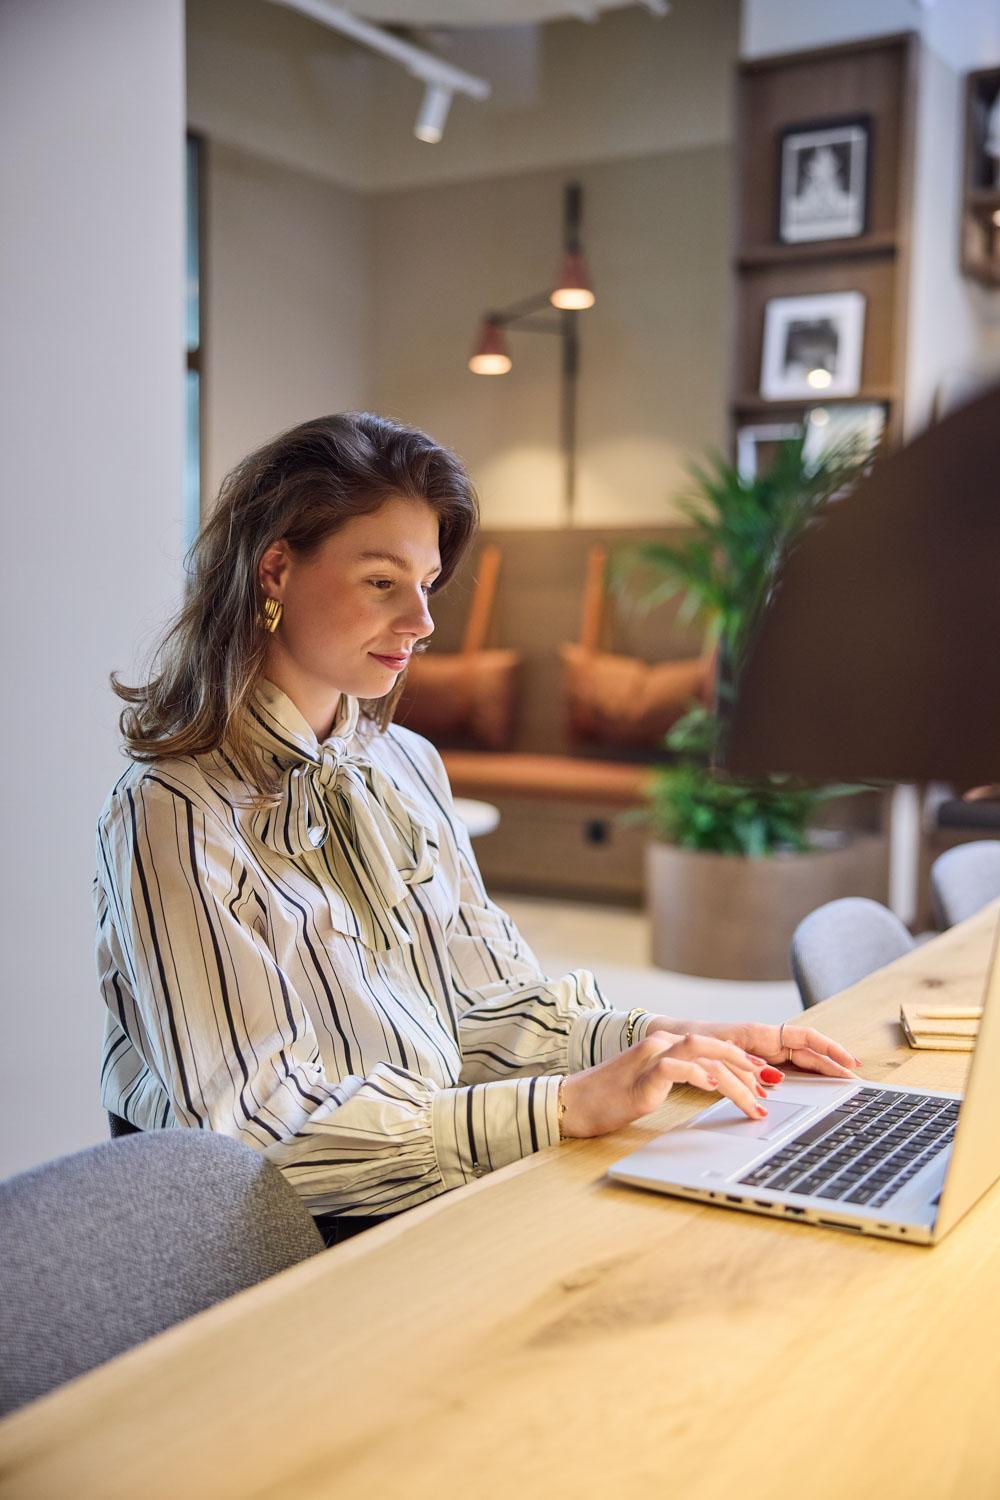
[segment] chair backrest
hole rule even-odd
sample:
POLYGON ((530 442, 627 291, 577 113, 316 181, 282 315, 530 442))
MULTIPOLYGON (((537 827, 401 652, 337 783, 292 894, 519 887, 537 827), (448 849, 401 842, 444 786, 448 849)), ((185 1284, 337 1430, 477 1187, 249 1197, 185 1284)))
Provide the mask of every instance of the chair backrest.
POLYGON ((0 1184, 0 1413, 17 1407, 178 1322, 324 1249, 313 1219, 278 1169, 252 1148, 215 1133, 184 1129, 140 1134, 102 1144, 46 1164, 0 1184))
POLYGON ((804 1006, 809 1007, 847 988, 913 948, 915 940, 900 919, 878 902, 859 897, 835 900, 818 908, 800 922, 793 936, 791 946, 791 969, 804 1006))
POLYGON ((948 850, 934 861, 930 874, 932 905, 939 928, 947 928, 971 916, 1000 895, 1000 840, 974 840, 948 850))

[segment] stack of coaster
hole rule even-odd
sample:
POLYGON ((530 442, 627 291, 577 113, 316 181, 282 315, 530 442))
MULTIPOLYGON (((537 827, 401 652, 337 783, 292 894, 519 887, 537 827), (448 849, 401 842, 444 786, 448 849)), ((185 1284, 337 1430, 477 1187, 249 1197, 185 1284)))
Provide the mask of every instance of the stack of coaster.
POLYGON ((969 1007, 934 1005, 925 1001, 914 1001, 900 1004, 900 1019, 909 1044, 913 1048, 972 1051, 978 1030, 982 1007, 969 1007))

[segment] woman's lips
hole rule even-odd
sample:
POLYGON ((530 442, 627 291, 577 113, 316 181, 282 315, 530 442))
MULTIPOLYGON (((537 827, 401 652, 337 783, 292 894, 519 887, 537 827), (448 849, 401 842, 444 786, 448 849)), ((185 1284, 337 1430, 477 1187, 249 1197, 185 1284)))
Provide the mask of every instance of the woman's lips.
POLYGON ((402 670, 407 664, 409 660, 409 654, 399 655, 382 655, 375 653, 370 653, 376 659, 391 669, 396 670, 402 670))

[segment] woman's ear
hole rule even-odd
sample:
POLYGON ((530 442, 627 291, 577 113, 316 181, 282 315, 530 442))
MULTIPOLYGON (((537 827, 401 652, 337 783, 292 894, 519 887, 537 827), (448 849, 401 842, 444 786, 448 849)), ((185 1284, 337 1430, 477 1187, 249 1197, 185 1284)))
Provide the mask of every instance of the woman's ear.
POLYGON ((265 594, 276 599, 282 599, 291 561, 289 545, 285 539, 281 538, 269 546, 260 561, 258 573, 260 587, 265 594))

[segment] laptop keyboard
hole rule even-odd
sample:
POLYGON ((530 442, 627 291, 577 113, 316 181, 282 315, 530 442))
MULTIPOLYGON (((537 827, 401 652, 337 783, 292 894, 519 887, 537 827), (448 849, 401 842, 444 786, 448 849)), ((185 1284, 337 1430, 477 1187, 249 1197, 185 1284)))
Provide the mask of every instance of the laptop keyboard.
POLYGON ((961 1101, 866 1088, 859 1091, 740 1178, 741 1185, 774 1189, 858 1205, 881 1206, 953 1139, 961 1101))

